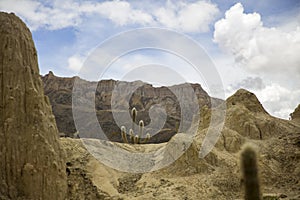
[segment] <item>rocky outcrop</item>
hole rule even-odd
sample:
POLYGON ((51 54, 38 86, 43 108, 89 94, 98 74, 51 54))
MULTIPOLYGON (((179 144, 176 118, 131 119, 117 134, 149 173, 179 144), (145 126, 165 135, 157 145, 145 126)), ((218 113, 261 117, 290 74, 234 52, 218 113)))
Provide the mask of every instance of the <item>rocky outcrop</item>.
MULTIPOLYGON (((146 125, 150 123, 149 110, 153 105, 160 104, 164 107, 167 113, 167 117, 165 125, 160 133, 151 138, 150 143, 159 143, 168 141, 176 132, 176 124, 180 123, 181 114, 179 102, 173 92, 183 95, 180 98, 192 96, 184 91, 188 87, 192 87, 197 97, 200 107, 204 106, 211 107, 213 101, 215 105, 223 101, 215 98, 210 98, 209 96, 202 88, 199 84, 182 84, 169 87, 154 87, 150 84, 140 82, 142 81, 127 82, 111 80, 102 80, 98 82, 91 82, 82 80, 82 88, 84 88, 82 96, 83 100, 93 86, 97 83, 97 88, 95 92, 95 105, 98 121, 109 140, 114 141, 122 142, 119 128, 115 122, 111 110, 112 92, 117 84, 131 86, 123 88, 130 88, 136 85, 142 85, 131 95, 129 103, 129 108, 119 107, 118 109, 124 112, 128 111, 135 107, 138 111, 137 121, 142 120, 144 121, 146 125)), ((76 131, 72 113, 72 92, 75 79, 80 77, 64 78, 55 76, 52 71, 42 77, 44 85, 45 93, 49 98, 53 109, 59 131, 71 137, 76 131)), ((98 130, 90 130, 91 135, 98 130)), ((125 94, 129 94, 131 91, 124 91, 125 94)), ((121 103, 125 99, 118 99, 121 103)))
POLYGON ((0 12, 0 102, 0 123, 1 127, 0 132, 0 199, 44 199, 42 200, 64 199, 67 187, 66 182, 64 155, 58 141, 58 132, 55 121, 48 98, 44 95, 43 84, 40 78, 37 58, 37 54, 30 31, 22 21, 13 14, 9 14, 0 12))
POLYGON ((263 107, 254 94, 246 90, 242 89, 239 90, 233 95, 226 100, 227 106, 225 126, 231 129, 248 138, 253 139, 267 139, 272 137, 281 135, 288 132, 294 128, 293 124, 289 123, 285 120, 276 118, 268 114, 263 107))
POLYGON ((226 100, 227 106, 229 108, 233 106, 240 105, 244 107, 250 111, 256 113, 261 113, 268 114, 262 105, 254 94, 244 89, 239 89, 237 92, 226 100))
MULTIPOLYGON (((69 178, 79 173, 84 174, 83 177, 91 180, 90 184, 99 189, 92 194, 97 194, 109 199, 179 199, 218 199, 222 200, 243 198, 240 166, 239 151, 242 145, 246 142, 251 143, 259 152, 258 162, 262 185, 262 190, 263 196, 276 199, 284 198, 289 199, 299 199, 299 172, 300 150, 299 146, 300 132, 300 126, 292 126, 289 121, 285 120, 278 122, 276 118, 267 118, 282 126, 287 127, 280 133, 270 135, 268 139, 252 139, 248 136, 243 136, 243 132, 237 132, 225 126, 222 132, 217 143, 210 153, 203 159, 199 157, 199 152, 206 133, 206 129, 202 129, 198 131, 189 147, 187 135, 183 133, 176 134, 168 143, 140 145, 131 145, 92 139, 87 139, 88 143, 93 145, 93 148, 110 148, 116 146, 132 153, 147 153, 156 151, 153 164, 157 164, 157 161, 168 161, 173 160, 176 153, 183 154, 170 165, 156 171, 144 173, 127 173, 113 169, 103 164, 101 159, 98 160, 87 151, 80 140, 65 138, 62 139, 63 143, 69 154, 68 159, 70 171, 69 178), (167 147, 164 153, 158 150, 167 147)), ((80 187, 75 187, 78 182, 75 184, 71 182, 70 187, 79 195, 92 190, 89 188, 80 189, 80 187)), ((126 167, 125 161, 130 158, 124 157, 118 158, 116 155, 117 163, 126 167)), ((102 155, 108 156, 105 160, 113 157, 113 154, 107 155, 106 153, 102 155)), ((252 120, 259 121, 264 118, 256 118, 252 120)))
POLYGON ((294 120, 300 121, 300 104, 299 104, 296 109, 295 109, 293 113, 290 114, 291 119, 294 120))

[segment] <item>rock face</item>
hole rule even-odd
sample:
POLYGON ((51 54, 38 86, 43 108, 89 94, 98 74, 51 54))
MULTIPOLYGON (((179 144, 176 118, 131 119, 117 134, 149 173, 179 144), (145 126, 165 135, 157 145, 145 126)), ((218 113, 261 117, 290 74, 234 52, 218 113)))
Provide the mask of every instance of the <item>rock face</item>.
POLYGON ((266 110, 264 109, 262 105, 254 94, 244 89, 239 89, 237 92, 226 100, 227 104, 227 108, 228 106, 229 108, 238 104, 238 105, 242 105, 244 107, 248 110, 255 113, 263 113, 267 114, 266 110))
POLYGON ((64 199, 67 187, 66 182, 64 155, 58 141, 58 132, 55 121, 48 98, 44 95, 43 84, 40 78, 37 59, 37 54, 30 31, 22 21, 13 14, 9 14, 0 12, 0 101, 0 123, 1 127, 0 132, 0 199, 64 199))
MULTIPOLYGON (((203 159, 198 156, 208 129, 211 108, 205 107, 201 113, 201 120, 202 124, 194 137, 191 145, 186 149, 187 136, 183 133, 176 134, 168 143, 140 145, 131 145, 91 139, 86 139, 96 147, 102 146, 106 148, 115 145, 129 152, 136 153, 148 153, 155 150, 157 152, 153 164, 160 160, 172 159, 170 152, 185 152, 177 160, 167 167, 152 172, 136 174, 122 172, 108 167, 101 163, 84 148, 83 143, 79 140, 68 138, 62 138, 62 143, 69 153, 68 159, 71 176, 74 171, 79 168, 84 170, 85 177, 90 180, 90 184, 98 188, 94 193, 109 199, 124 199, 128 200, 153 199, 217 199, 221 200, 234 199, 242 199, 243 184, 241 178, 241 173, 239 151, 246 142, 252 144, 259 151, 258 163, 263 195, 264 199, 299 199, 300 185, 299 177, 300 173, 300 126, 297 122, 279 119, 271 116, 265 111, 253 93, 243 90, 226 99, 227 109, 224 127, 216 144, 210 153, 203 159), (165 146, 171 149, 163 153, 157 150, 165 146)), ((121 166, 127 158, 115 158, 121 166)), ((77 195, 84 191, 76 191, 77 195)), ((212 127, 215 131, 218 127, 212 127)), ((71 186, 76 189, 79 187, 71 186)))
POLYGON ((225 126, 233 130, 246 137, 253 139, 267 139, 276 136, 280 135, 283 133, 288 132, 295 126, 285 120, 279 119, 272 116, 267 113, 257 98, 254 94, 248 91, 242 89, 239 90, 233 95, 226 100, 227 105, 226 118, 225 126))
MULTIPOLYGON (((227 133, 229 129, 231 133, 235 132, 245 137, 252 139, 260 139, 258 140, 268 139, 272 137, 277 136, 293 128, 294 125, 285 120, 279 119, 269 115, 257 98, 254 94, 244 89, 240 89, 226 100, 226 104, 227 106, 225 124, 226 129, 222 131, 227 133)), ((210 109, 203 109, 202 122, 202 128, 206 128, 209 126, 210 114, 210 109)), ((227 135, 224 132, 223 136, 227 135)))
POLYGON ((298 120, 299 122, 300 118, 300 104, 299 104, 293 113, 290 114, 292 120, 298 120))
MULTIPOLYGON (((176 124, 179 124, 181 115, 179 103, 172 90, 187 97, 191 95, 184 93, 186 87, 192 87, 197 97, 200 107, 205 105, 211 107, 213 101, 217 103, 222 101, 221 100, 209 97, 199 84, 182 84, 169 87, 154 87, 150 84, 142 83, 142 86, 137 89, 133 94, 130 99, 129 105, 130 109, 122 107, 117 109, 128 112, 134 106, 138 111, 137 121, 142 120, 147 124, 150 123, 149 111, 151 107, 156 104, 161 104, 165 109, 167 113, 167 117, 165 125, 160 133, 151 138, 150 143, 159 143, 168 141, 176 132, 176 124)), ((74 82, 77 77, 67 78, 58 77, 53 74, 53 72, 49 72, 48 74, 42 77, 45 93, 49 98, 53 109, 59 131, 69 136, 76 132, 72 112, 72 93, 74 82)), ((141 83, 140 81, 130 82, 123 82, 112 80, 102 80, 98 83, 94 82, 90 82, 82 80, 83 86, 88 91, 95 84, 97 84, 97 88, 95 94, 95 107, 98 120, 103 130, 110 141, 115 141, 122 142, 119 128, 115 122, 111 110, 111 105, 112 93, 116 84, 122 84, 130 86, 141 83)), ((84 100, 84 96, 89 95, 88 92, 82 94, 84 100)), ((130 91, 124 91, 125 94, 129 94, 130 91)), ((119 99, 120 103, 125 99, 119 99)))

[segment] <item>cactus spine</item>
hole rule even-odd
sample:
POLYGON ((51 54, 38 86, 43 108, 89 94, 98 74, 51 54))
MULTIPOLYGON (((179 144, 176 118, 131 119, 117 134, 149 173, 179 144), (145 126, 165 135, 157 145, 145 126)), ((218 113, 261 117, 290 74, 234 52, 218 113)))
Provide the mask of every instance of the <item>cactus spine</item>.
POLYGON ((244 182, 245 190, 245 200, 261 200, 260 187, 258 174, 257 159, 255 150, 250 146, 248 145, 243 148, 241 155, 241 164, 244 182))
POLYGON ((134 127, 136 122, 137 112, 137 111, 134 107, 131 111, 132 119, 132 127, 133 128, 129 129, 129 140, 127 139, 127 135, 125 126, 122 126, 121 129, 121 134, 123 142, 126 143, 138 144, 143 143, 143 144, 148 142, 150 140, 151 136, 148 132, 145 137, 143 141, 142 139, 144 134, 144 124, 143 120, 140 120, 139 123, 139 130, 138 134, 135 135, 134 132, 134 127))

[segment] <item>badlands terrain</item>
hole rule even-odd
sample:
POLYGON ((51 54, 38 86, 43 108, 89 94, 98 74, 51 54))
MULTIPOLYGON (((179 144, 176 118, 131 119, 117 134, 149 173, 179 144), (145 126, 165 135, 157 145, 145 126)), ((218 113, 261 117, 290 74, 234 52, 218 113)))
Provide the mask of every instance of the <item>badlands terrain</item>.
MULTIPOLYGON (((263 199, 300 199, 300 107, 296 108, 290 120, 278 119, 268 114, 254 94, 244 89, 239 90, 225 101, 212 98, 197 84, 193 86, 201 108, 200 123, 190 145, 186 149, 187 139, 184 133, 176 133, 176 122, 178 122, 178 107, 174 98, 166 88, 155 88, 147 84, 133 95, 131 107, 136 107, 147 124, 147 109, 158 101, 165 102, 168 118, 163 132, 147 144, 123 144, 118 129, 112 121, 108 106, 110 93, 115 81, 109 80, 100 82, 96 103, 98 121, 106 127, 105 133, 110 140, 101 140, 93 138, 74 138, 75 128, 71 113, 71 104, 72 78, 57 77, 52 73, 42 77, 39 72, 37 54, 30 31, 22 21, 14 14, 0 13, 0 114, 0 199, 36 200, 41 199, 68 199, 179 199, 244 199, 240 163, 240 152, 244 144, 249 143, 257 150, 260 182, 263 199), (170 165, 155 171, 143 173, 128 173, 108 167, 98 160, 85 148, 87 143, 92 147, 100 149, 104 151, 116 146, 130 153, 146 153, 157 152, 152 158, 154 163, 172 159, 172 147, 183 154, 170 165), (217 131, 221 127, 221 135, 211 152, 203 158, 198 156, 208 130, 217 131), (226 104, 225 122, 223 128, 218 120, 210 127, 211 113, 226 104), (153 99, 154 95, 162 99, 153 99), (165 148, 170 151, 160 151, 165 148), (143 98, 142 91, 147 98, 143 98)), ((118 157, 117 163, 122 166, 127 164, 126 158, 107 153, 104 158, 118 157)), ((155 166, 150 163, 148 167, 152 170, 155 166)), ((182 88, 184 84, 173 87, 182 88)))

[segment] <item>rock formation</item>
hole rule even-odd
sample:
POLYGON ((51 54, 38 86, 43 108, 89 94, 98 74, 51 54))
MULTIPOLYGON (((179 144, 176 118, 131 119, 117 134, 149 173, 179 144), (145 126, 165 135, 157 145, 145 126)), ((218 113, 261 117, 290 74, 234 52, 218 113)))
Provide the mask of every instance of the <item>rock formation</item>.
POLYGON ((22 21, 13 14, 9 14, 0 12, 0 87, 0 123, 1 127, 0 132, 0 199, 30 199, 34 200, 41 199, 45 200, 64 199, 67 187, 66 182, 64 154, 58 141, 58 132, 55 121, 48 98, 44 95, 43 84, 40 78, 37 58, 37 54, 30 31, 22 21))
POLYGON ((290 116, 292 120, 296 120, 300 121, 300 104, 299 104, 296 109, 295 109, 293 113, 290 114, 290 116))
POLYGON ((267 114, 266 110, 264 109, 262 105, 254 94, 244 89, 239 89, 237 92, 226 100, 228 109, 229 108, 232 107, 236 105, 240 105, 244 107, 248 110, 255 113, 262 113, 267 114))
MULTIPOLYGON (((241 184, 238 152, 243 144, 248 142, 258 149, 258 166, 261 173, 262 190, 264 199, 299 199, 300 189, 300 144, 299 105, 291 116, 292 120, 284 120, 273 117, 267 113, 254 94, 243 89, 238 91, 226 100, 227 108, 225 125, 215 146, 209 154, 202 160, 198 155, 209 125, 212 110, 219 107, 212 107, 208 95, 196 84, 192 85, 197 95, 199 103, 202 108, 200 126, 189 147, 185 146, 187 139, 184 133, 177 134, 167 143, 139 145, 132 145, 87 138, 86 141, 96 146, 105 143, 105 148, 117 146, 131 153, 148 153, 166 147, 170 149, 164 153, 157 151, 154 156, 153 166, 158 161, 172 159, 173 150, 184 153, 177 160, 167 167, 152 172, 136 174, 121 172, 104 165, 87 151, 81 140, 68 138, 58 139, 58 130, 56 126, 49 99, 44 94, 43 86, 51 101, 60 129, 67 132, 75 131, 72 116, 71 103, 72 99, 71 95, 75 77, 71 78, 59 78, 50 73, 41 79, 39 73, 37 61, 37 55, 30 32, 23 22, 13 14, 0 13, 0 125, 0 199, 35 200, 41 199, 45 200, 106 199, 218 199, 242 199, 241 184), (64 156, 65 149, 68 156, 64 156)), ((141 117, 147 117, 147 108, 158 102, 164 102, 171 119, 168 126, 173 126, 178 116, 176 100, 166 87, 155 88, 146 83, 142 88, 138 89, 131 99, 131 104, 144 112, 141 117)), ((99 121, 110 128, 113 121, 106 113, 110 108, 111 92, 116 82, 112 80, 107 80, 99 83, 93 83, 85 81, 83 86, 88 88, 93 84, 97 84, 98 88, 96 92, 96 106, 99 113, 99 121)), ((127 158, 122 157, 116 160, 121 166, 127 158)), ((179 90, 186 86, 184 85, 173 86, 179 90)), ((158 138, 160 142, 167 138, 158 138)), ((168 137, 171 133, 165 132, 168 137)), ((105 154, 107 159, 111 156, 105 154)))
MULTIPOLYGON (((142 83, 142 86, 135 91, 130 99, 130 108, 119 108, 119 110, 128 111, 135 107, 138 111, 137 121, 142 120, 147 124, 150 123, 149 110, 154 104, 160 104, 164 106, 167 113, 167 119, 162 131, 151 138, 150 143, 159 143, 168 141, 176 132, 176 124, 180 123, 181 112, 180 111, 180 106, 177 98, 172 91, 183 91, 187 87, 192 87, 198 99, 199 105, 201 107, 205 105, 211 108, 212 100, 216 104, 222 101, 215 98, 211 98, 202 88, 199 84, 182 84, 169 87, 154 87, 150 84, 142 83)), ((77 77, 65 78, 55 76, 52 71, 49 73, 42 77, 45 93, 49 97, 53 110, 59 131, 66 134, 67 136, 71 136, 76 130, 73 119, 72 110, 72 93, 74 82, 77 77)), ((82 80, 82 84, 85 89, 82 96, 88 95, 89 88, 96 84, 98 85, 95 94, 95 107, 98 120, 103 130, 110 141, 115 141, 122 142, 120 135, 120 129, 115 122, 111 110, 111 103, 112 93, 116 84, 124 84, 130 86, 138 84, 141 85, 141 81, 127 82, 111 80, 102 80, 97 83, 82 80)), ((191 96, 183 92, 179 92, 184 96, 191 96)), ((127 95, 130 91, 124 91, 127 95)), ((124 99, 119 99, 118 101, 124 101, 124 99)), ((94 130, 90 130, 91 134, 94 130)))
MULTIPOLYGON (((271 116, 265 111, 253 93, 245 90, 240 90, 226 100, 228 107, 226 114, 225 126, 213 150, 203 159, 199 158, 199 151, 206 135, 209 122, 211 108, 205 107, 201 115, 202 123, 189 148, 185 149, 186 137, 184 133, 176 134, 168 143, 139 145, 130 145, 104 141, 106 147, 115 145, 133 153, 145 153, 172 144, 177 151, 186 150, 179 159, 167 167, 149 173, 137 174, 121 172, 106 166, 100 162, 87 151, 79 140, 63 137, 62 142, 69 154, 68 158, 71 174, 79 168, 84 170, 85 177, 91 180, 91 184, 98 188, 98 194, 111 199, 178 199, 218 199, 222 200, 243 198, 239 155, 242 145, 247 142, 253 145, 258 152, 258 164, 262 185, 262 191, 264 199, 299 199, 300 185, 299 177, 300 173, 299 163, 300 159, 300 125, 291 121, 279 119, 271 116)), ((155 155, 160 159, 172 159, 169 153, 155 155)), ((104 142, 91 139, 87 139, 97 147, 104 142)), ((120 166, 128 157, 124 159, 117 159, 120 166)))

